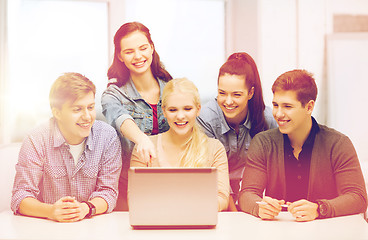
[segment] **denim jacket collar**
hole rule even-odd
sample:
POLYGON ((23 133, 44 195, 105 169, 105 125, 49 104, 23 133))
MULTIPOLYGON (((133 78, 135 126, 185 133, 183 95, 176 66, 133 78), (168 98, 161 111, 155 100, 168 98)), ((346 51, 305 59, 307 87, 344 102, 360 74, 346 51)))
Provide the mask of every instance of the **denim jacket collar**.
MULTIPOLYGON (((129 97, 134 100, 140 99, 144 99, 142 97, 137 90, 134 84, 134 83, 130 77, 129 80, 125 85, 124 84, 121 88, 124 93, 126 93, 127 96, 131 96, 129 97)), ((159 79, 157 79, 159 84, 160 90, 160 99, 161 101, 162 92, 165 85, 165 83, 163 80, 159 79)))
MULTIPOLYGON (((220 107, 217 102, 217 97, 216 100, 216 108, 221 121, 221 134, 225 134, 226 133, 232 129, 227 122, 223 112, 221 108, 220 107)), ((249 110, 246 117, 246 118, 243 124, 242 124, 245 128, 250 129, 251 127, 251 123, 249 117, 249 110)))

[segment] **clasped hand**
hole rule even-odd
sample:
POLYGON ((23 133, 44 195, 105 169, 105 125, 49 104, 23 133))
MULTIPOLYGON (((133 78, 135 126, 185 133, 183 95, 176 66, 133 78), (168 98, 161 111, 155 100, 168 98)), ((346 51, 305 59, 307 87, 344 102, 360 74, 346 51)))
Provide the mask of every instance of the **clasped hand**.
MULTIPOLYGON (((296 220, 301 222, 306 221, 311 221, 318 217, 318 213, 317 210, 318 206, 317 204, 303 199, 303 200, 296 201, 292 203, 287 201, 288 210, 296 220)), ((282 209, 281 205, 285 204, 285 200, 280 200, 274 199, 270 197, 265 196, 262 201, 268 204, 259 204, 259 214, 258 214, 261 219, 273 219, 280 213, 282 209)))
POLYGON ((63 222, 74 222, 78 221, 82 219, 88 214, 89 210, 88 206, 79 202, 72 197, 67 196, 60 199, 53 204, 51 208, 51 215, 49 218, 56 221, 63 222))

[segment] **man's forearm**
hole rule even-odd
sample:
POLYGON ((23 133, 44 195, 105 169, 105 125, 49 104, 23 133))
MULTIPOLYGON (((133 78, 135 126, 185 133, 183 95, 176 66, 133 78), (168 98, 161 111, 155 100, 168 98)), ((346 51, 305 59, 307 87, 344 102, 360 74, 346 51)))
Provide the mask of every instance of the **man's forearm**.
POLYGON ((52 205, 40 202, 40 201, 36 199, 31 197, 26 197, 28 198, 23 199, 20 204, 19 206, 18 213, 19 213, 23 215, 36 217, 45 218, 51 218, 51 213, 52 205))

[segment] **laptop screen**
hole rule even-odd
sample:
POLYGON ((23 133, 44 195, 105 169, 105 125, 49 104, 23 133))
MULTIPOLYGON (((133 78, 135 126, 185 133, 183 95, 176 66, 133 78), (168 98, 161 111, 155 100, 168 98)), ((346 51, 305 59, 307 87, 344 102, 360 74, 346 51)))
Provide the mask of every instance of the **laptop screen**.
POLYGON ((211 227, 217 224, 218 205, 217 194, 217 168, 129 168, 128 191, 128 198, 130 223, 133 227, 176 226, 196 226, 211 227))

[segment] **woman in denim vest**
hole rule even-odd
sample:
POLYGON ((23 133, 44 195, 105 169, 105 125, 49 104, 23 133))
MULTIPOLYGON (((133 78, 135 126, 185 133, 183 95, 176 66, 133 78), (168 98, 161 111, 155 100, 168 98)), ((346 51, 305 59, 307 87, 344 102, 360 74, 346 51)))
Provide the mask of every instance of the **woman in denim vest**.
POLYGON ((108 71, 108 87, 104 92, 101 99, 103 112, 106 119, 119 133, 121 139, 123 151, 122 152, 123 168, 119 183, 119 197, 116 210, 127 210, 126 200, 127 182, 127 171, 129 166, 132 149, 136 144, 137 151, 145 161, 149 162, 151 158, 155 158, 156 154, 154 146, 147 135, 153 135, 167 131, 169 127, 163 115, 161 107, 161 98, 162 90, 167 81, 172 79, 171 75, 165 70, 156 51, 148 28, 142 24, 137 22, 129 22, 121 26, 114 36, 114 41, 115 49, 113 62, 108 71))

